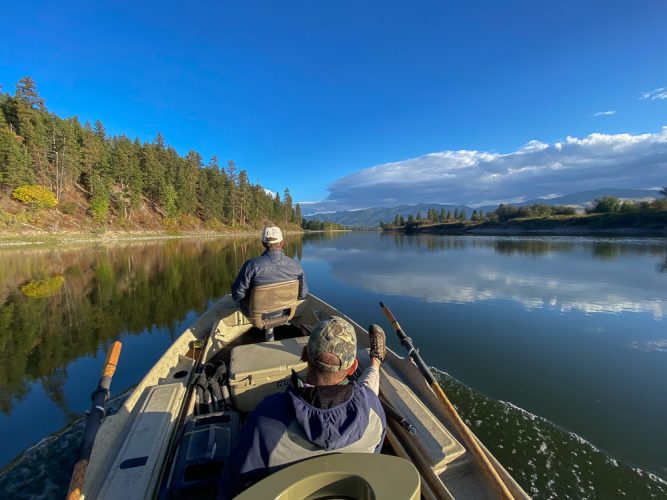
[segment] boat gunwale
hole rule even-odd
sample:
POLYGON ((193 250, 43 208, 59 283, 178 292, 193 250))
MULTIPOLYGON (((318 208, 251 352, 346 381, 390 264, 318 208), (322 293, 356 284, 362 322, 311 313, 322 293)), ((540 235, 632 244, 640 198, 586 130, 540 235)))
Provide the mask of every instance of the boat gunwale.
MULTIPOLYGON (((85 498, 85 491, 92 498, 96 498, 104 483, 105 472, 112 464, 130 427, 134 416, 133 412, 145 391, 149 387, 166 383, 167 376, 174 368, 192 340, 205 338, 209 331, 238 309, 229 294, 214 303, 184 331, 171 345, 138 384, 115 415, 105 420, 95 443, 81 497, 85 498)), ((401 357, 388 347, 385 362, 401 375, 401 379, 460 443, 462 439, 452 423, 451 418, 443 409, 439 400, 409 357, 401 357)), ((352 324, 357 334, 358 348, 369 348, 368 332, 352 319, 334 307, 314 295, 309 293, 306 299, 299 304, 297 311, 291 323, 296 326, 315 322, 319 319, 315 309, 323 309, 329 315, 341 316, 352 324)), ((451 463, 437 475, 443 483, 448 484, 448 479, 456 478, 462 468, 469 468, 477 474, 476 482, 486 484, 480 470, 474 469, 469 452, 451 463)), ((496 470, 516 498, 530 498, 510 474, 504 468, 479 439, 475 437, 496 470)), ((178 408, 178 415, 183 414, 184 405, 188 405, 188 414, 192 411, 192 397, 189 390, 178 408)), ((182 378, 186 388, 190 387, 194 370, 194 362, 189 368, 187 376, 182 378)), ((210 359, 210 354, 206 351, 205 356, 206 360, 210 359)), ((220 350, 226 343, 216 347, 220 350)))

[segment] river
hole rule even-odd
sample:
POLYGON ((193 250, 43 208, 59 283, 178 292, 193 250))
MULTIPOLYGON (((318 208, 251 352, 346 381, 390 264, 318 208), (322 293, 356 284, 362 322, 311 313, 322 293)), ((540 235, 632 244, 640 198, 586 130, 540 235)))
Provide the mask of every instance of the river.
MULTIPOLYGON (((376 321, 386 329, 392 349, 402 353, 377 304, 381 300, 387 303, 437 374, 466 421, 530 494, 537 497, 570 496, 595 498, 667 496, 667 445, 667 329, 667 241, 663 239, 530 238, 380 234, 375 232, 312 234, 287 239, 286 252, 302 261, 311 291, 364 325, 376 321)), ((217 298, 225 295, 242 261, 260 252, 258 240, 245 238, 205 239, 72 246, 0 249, 0 426, 3 438, 0 464, 10 464, 0 475, 0 490, 15 496, 48 496, 62 492, 75 441, 67 430, 20 455, 21 451, 75 422, 86 408, 108 345, 117 337, 123 341, 123 354, 111 388, 116 395, 137 383, 179 332, 217 298), (43 474, 49 468, 52 478, 33 479, 43 474), (56 456, 68 459, 48 464, 56 456)))

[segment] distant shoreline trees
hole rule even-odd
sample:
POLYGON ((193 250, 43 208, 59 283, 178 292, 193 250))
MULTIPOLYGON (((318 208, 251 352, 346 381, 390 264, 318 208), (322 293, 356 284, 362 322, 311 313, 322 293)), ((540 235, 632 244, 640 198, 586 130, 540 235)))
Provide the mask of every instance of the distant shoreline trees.
POLYGON ((301 228, 308 231, 331 231, 348 230, 349 228, 343 225, 336 223, 317 220, 308 220, 303 218, 301 222, 301 228))
MULTIPOLYGON (((445 224, 465 224, 470 225, 475 223, 494 222, 502 223, 520 219, 559 219, 577 216, 577 210, 571 206, 536 204, 525 206, 519 206, 500 204, 495 210, 485 213, 478 209, 473 210, 469 219, 464 209, 455 208, 453 212, 449 209, 445 214, 443 207, 439 212, 434 209, 429 209, 426 217, 422 217, 421 213, 408 214, 406 219, 403 214, 397 214, 392 222, 380 222, 381 229, 402 229, 408 231, 422 227, 445 224)), ((643 215, 667 212, 667 187, 663 187, 660 192, 664 198, 651 201, 641 201, 621 200, 612 196, 604 197, 597 199, 585 211, 588 215, 613 213, 643 215)))

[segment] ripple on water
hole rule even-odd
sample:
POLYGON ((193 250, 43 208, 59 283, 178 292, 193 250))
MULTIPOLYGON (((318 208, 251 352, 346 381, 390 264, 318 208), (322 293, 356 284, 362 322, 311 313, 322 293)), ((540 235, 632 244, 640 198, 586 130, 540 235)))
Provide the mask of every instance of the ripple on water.
POLYGON ((436 376, 462 417, 475 433, 529 494, 537 498, 616 498, 623 496, 634 498, 667 498, 667 482, 654 474, 627 465, 609 456, 576 434, 564 430, 543 418, 526 411, 510 403, 490 399, 465 386, 444 372, 434 370, 436 376))
MULTIPOLYGON (((8 465, 0 470, 0 498, 25 499, 44 499, 63 498, 66 494, 86 421, 82 418, 61 431, 42 440, 22 453, 8 465)), ((127 392, 114 398, 107 403, 107 411, 110 416, 118 410, 130 393, 127 392)))

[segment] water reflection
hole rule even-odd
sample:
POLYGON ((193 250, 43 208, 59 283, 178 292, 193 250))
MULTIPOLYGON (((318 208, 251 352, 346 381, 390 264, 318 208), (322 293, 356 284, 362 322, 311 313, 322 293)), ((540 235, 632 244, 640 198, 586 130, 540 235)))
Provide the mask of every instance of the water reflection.
MULTIPOLYGON (((374 234, 350 233, 328 241, 304 239, 304 267, 309 275, 313 290, 363 324, 379 322, 386 326, 376 306, 378 299, 389 303, 406 330, 415 340, 427 362, 486 395, 506 401, 548 419, 567 430, 574 431, 616 457, 667 475, 667 452, 654 444, 665 436, 664 417, 667 413, 664 383, 667 378, 667 339, 662 321, 667 309, 667 275, 657 267, 667 257, 667 239, 528 238, 374 234), (632 412, 619 412, 617 408, 633 408, 632 412)), ((392 334, 387 338, 391 347, 403 351, 392 334)), ((489 436, 499 432, 494 422, 490 424, 489 436)))
MULTIPOLYGON (((259 240, 255 239, 185 240, 150 242, 74 248, 4 249, 0 253, 0 412, 10 414, 14 406, 28 395, 34 382, 39 382, 46 394, 68 419, 76 413, 67 406, 63 388, 68 378, 67 367, 71 362, 84 356, 94 357, 100 346, 105 346, 120 335, 137 335, 161 329, 168 331, 172 337, 176 334, 175 327, 191 311, 202 312, 210 301, 229 292, 229 287, 242 263, 262 250, 259 240)), ((302 251, 301 238, 287 239, 286 252, 292 256, 300 256, 302 251)))
POLYGON ((662 319, 667 308, 664 277, 655 271, 664 271, 667 248, 664 240, 600 240, 564 238, 535 239, 523 238, 447 237, 427 235, 407 236, 400 234, 383 234, 376 238, 368 238, 363 235, 347 234, 338 240, 318 241, 307 240, 312 247, 308 252, 308 258, 326 260, 336 277, 347 283, 382 293, 411 296, 428 302, 466 303, 499 299, 513 300, 528 310, 543 308, 564 312, 577 310, 588 314, 632 312, 649 313, 656 319, 662 319))

